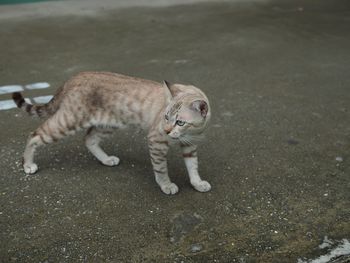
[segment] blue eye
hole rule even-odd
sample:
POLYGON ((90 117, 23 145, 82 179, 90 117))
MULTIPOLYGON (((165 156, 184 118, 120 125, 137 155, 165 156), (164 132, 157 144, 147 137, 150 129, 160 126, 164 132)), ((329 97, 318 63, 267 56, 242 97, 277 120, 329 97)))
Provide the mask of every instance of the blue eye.
POLYGON ((183 126, 185 123, 185 121, 179 120, 177 120, 176 123, 176 125, 181 126, 183 126))

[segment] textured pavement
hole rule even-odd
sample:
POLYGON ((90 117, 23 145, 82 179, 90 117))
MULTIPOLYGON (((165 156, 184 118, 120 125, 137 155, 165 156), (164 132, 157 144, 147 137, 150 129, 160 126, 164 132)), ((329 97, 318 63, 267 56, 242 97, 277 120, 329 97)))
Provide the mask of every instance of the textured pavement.
MULTIPOLYGON (((33 13, 48 14, 41 16, 28 14, 29 4, 22 8, 26 10, 21 17, 21 6, 0 7, 0 86, 41 82, 50 82, 51 88, 26 91, 25 96, 30 98, 53 94, 56 88, 72 75, 84 70, 111 71, 155 80, 194 84, 206 92, 212 104, 213 118, 199 152, 201 176, 212 184, 211 192, 202 194, 191 188, 179 150, 174 148, 169 155, 170 176, 181 190, 176 196, 165 196, 154 181, 144 133, 138 130, 119 131, 103 145, 108 153, 116 153, 121 159, 120 166, 112 168, 100 165, 85 148, 82 133, 39 150, 36 159, 40 170, 36 175, 26 176, 21 169, 21 157, 28 134, 42 122, 37 119, 32 119, 16 109, 0 110, 0 262, 286 262, 306 262, 328 253, 350 237, 350 77, 350 5, 347 1, 309 1, 210 2, 185 5, 139 6, 114 8, 110 3, 97 11, 84 9, 84 2, 72 1, 75 14, 62 12, 69 8, 70 1, 58 2, 67 8, 52 14, 46 3, 35 4, 33 13), (326 248, 318 248, 325 240, 331 240, 326 248)), ((9 94, 2 94, 0 101, 11 99, 9 94)), ((346 256, 341 256, 338 262, 347 262, 346 256)))

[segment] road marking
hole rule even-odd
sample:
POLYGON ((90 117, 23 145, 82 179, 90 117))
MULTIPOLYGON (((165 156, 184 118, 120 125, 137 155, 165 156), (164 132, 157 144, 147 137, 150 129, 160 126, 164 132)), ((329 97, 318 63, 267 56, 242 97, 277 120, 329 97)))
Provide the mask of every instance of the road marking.
POLYGON ((41 96, 33 98, 33 100, 35 103, 42 104, 48 103, 53 97, 52 95, 47 95, 49 96, 41 96))
MULTIPOLYGON (((4 101, 0 101, 0 110, 5 110, 10 109, 18 107, 17 106, 13 100, 2 100, 4 101)), ((25 98, 25 101, 28 103, 30 103, 30 99, 29 98, 25 98)))
POLYGON ((50 86, 50 84, 45 82, 38 82, 40 83, 36 83, 25 85, 25 88, 30 90, 35 89, 42 89, 49 88, 50 86))
POLYGON ((0 86, 0 95, 3 94, 11 93, 20 91, 24 91, 26 89, 30 90, 37 89, 45 89, 50 87, 50 84, 46 82, 37 82, 39 83, 34 83, 25 85, 24 87, 21 85, 10 85, 0 86))
POLYGON ((5 110, 17 107, 13 100, 3 100, 5 101, 0 101, 0 110, 5 110))
POLYGON ((22 86, 20 85, 9 85, 5 86, 1 86, 0 89, 0 94, 12 93, 13 92, 23 91, 24 90, 22 86))
MULTIPOLYGON (((32 104, 31 101, 32 100, 36 103, 41 104, 45 104, 49 102, 53 97, 52 95, 47 95, 49 96, 43 96, 35 97, 31 99, 27 98, 25 98, 25 101, 30 104, 32 104)), ((4 100, 0 101, 0 110, 6 110, 14 108, 17 108, 17 106, 13 100, 4 100)))
MULTIPOLYGON (((50 84, 46 82, 38 82, 36 83, 28 84, 23 86, 21 85, 10 85, 0 86, 0 95, 5 94, 22 91, 27 90, 41 89, 45 89, 50 87, 50 84)), ((13 108, 17 108, 17 106, 13 100, 1 100, 0 103, 0 110, 8 110, 13 108)), ((51 95, 47 95, 49 96, 39 96, 32 99, 33 103, 43 104, 47 103, 51 100, 53 96, 51 95)), ((29 98, 25 98, 26 103, 31 103, 31 101, 29 98)))

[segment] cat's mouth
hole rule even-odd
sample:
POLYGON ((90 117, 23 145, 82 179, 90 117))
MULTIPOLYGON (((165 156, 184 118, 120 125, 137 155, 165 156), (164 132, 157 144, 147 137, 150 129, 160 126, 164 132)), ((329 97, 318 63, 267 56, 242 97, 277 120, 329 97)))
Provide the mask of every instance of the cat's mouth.
POLYGON ((179 135, 172 135, 168 134, 169 137, 174 140, 179 140, 181 136, 179 135))

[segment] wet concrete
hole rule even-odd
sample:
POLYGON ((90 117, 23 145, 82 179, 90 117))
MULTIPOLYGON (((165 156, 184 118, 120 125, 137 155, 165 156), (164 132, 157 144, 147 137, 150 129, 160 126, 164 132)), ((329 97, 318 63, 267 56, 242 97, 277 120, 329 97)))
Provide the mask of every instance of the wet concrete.
MULTIPOLYGON (((178 149, 172 151, 169 158, 171 179, 181 188, 176 196, 164 196, 154 181, 144 136, 140 131, 119 132, 104 144, 108 153, 117 153, 122 163, 116 168, 103 167, 86 151, 80 134, 40 150, 37 156, 40 172, 27 177, 20 168, 21 156, 27 135, 39 125, 40 120, 33 120, 16 110, 0 111, 0 256, 1 262, 288 262, 315 258, 328 251, 317 248, 325 236, 338 241, 350 238, 350 176, 349 160, 350 112, 349 72, 350 64, 350 4, 345 1, 309 1, 199 3, 191 5, 150 8, 107 9, 95 16, 60 16, 1 20, 0 32, 1 42, 0 85, 49 82, 53 88, 25 92, 28 97, 49 95, 69 76, 82 70, 107 70, 152 79, 195 84, 206 92, 212 103, 213 119, 199 153, 201 176, 212 184, 211 192, 203 194, 191 189, 178 149)), ((0 95, 1 100, 9 99, 9 95, 0 95)))

